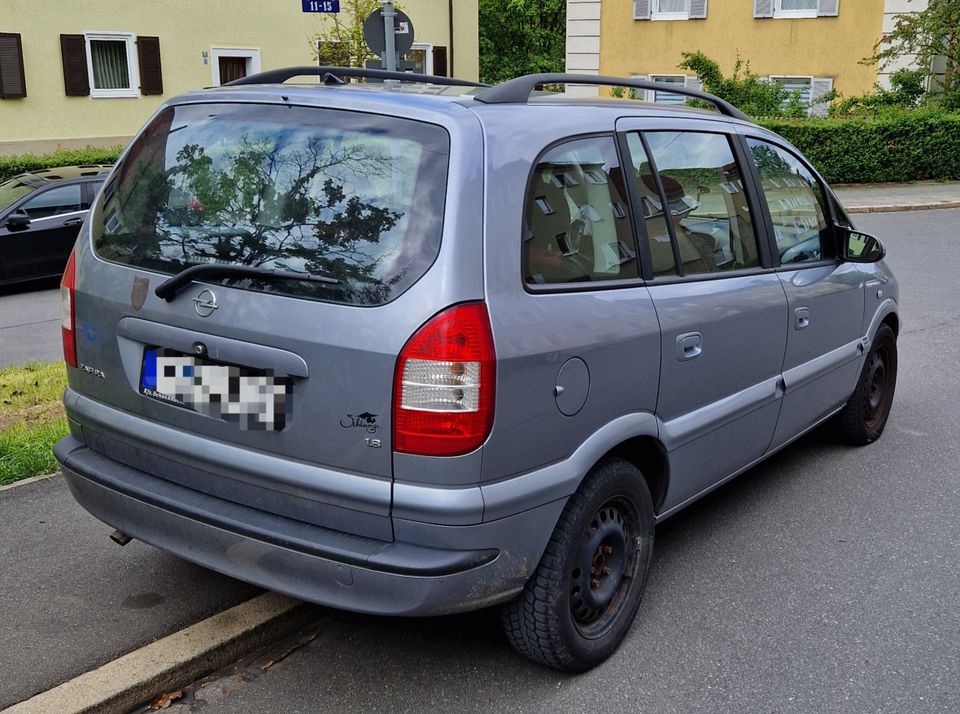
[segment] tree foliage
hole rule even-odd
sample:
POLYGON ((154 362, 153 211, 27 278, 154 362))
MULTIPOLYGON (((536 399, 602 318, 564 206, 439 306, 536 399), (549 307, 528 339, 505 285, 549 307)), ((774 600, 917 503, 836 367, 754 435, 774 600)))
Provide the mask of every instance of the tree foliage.
POLYGON ((566 0, 479 0, 479 27, 480 77, 482 82, 495 83, 525 74, 563 71, 565 62, 566 0))
POLYGON ((927 74, 925 70, 899 70, 890 76, 891 89, 886 89, 877 85, 872 93, 842 99, 830 107, 830 116, 869 115, 891 110, 911 109, 921 105, 927 93, 925 85, 927 74))
POLYGON ((323 65, 340 66, 363 67, 368 59, 376 59, 375 55, 371 53, 364 37, 364 22, 371 13, 382 8, 382 0, 341 0, 341 13, 325 14, 321 19, 324 28, 310 38, 314 59, 323 65))
MULTIPOLYGON (((764 117, 806 117, 812 104, 803 101, 799 93, 789 91, 781 84, 766 80, 751 72, 749 64, 738 55, 732 75, 724 76, 718 63, 702 52, 682 52, 682 61, 677 67, 691 71, 700 79, 706 91, 729 102, 748 115, 764 117)), ((835 95, 831 94, 818 99, 818 103, 831 101, 835 95)))
POLYGON ((915 56, 917 64, 927 76, 932 75, 935 62, 942 57, 945 62, 942 90, 946 103, 955 107, 960 105, 960 88, 958 84, 957 70, 960 63, 960 0, 930 0, 925 10, 897 15, 894 29, 877 43, 873 57, 865 58, 866 62, 878 62, 882 69, 888 67, 904 57, 915 56))

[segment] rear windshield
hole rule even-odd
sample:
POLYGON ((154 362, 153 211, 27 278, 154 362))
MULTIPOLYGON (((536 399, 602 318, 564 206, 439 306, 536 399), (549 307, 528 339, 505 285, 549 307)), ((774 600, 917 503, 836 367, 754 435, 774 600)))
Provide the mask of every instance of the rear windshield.
POLYGON ((287 279, 246 278, 230 280, 232 286, 354 305, 378 305, 392 300, 419 279, 433 262, 439 250, 449 150, 448 133, 438 126, 402 119, 326 109, 245 104, 203 104, 170 108, 158 114, 132 147, 103 193, 103 206, 93 227, 95 252, 103 259, 168 274, 206 263, 238 264, 335 278, 336 285, 287 279))

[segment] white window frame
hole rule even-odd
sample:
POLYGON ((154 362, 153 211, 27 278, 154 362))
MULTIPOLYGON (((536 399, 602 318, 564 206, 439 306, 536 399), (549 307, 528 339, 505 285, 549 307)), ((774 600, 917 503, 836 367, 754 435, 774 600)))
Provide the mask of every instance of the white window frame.
POLYGON ((810 96, 807 101, 812 102, 813 85, 814 77, 805 75, 772 75, 768 77, 771 82, 777 82, 782 85, 785 83, 781 80, 806 80, 809 82, 810 92, 810 96))
POLYGON ((128 32, 108 31, 85 31, 84 33, 89 90, 89 95, 91 99, 108 98, 135 98, 140 96, 139 65, 136 50, 136 34, 128 32), (91 41, 121 41, 125 42, 128 72, 129 88, 117 89, 99 89, 95 87, 91 41))
POLYGON ((689 20, 690 4, 690 0, 686 0, 687 10, 683 12, 662 12, 659 10, 660 0, 651 0, 651 19, 654 20, 666 21, 689 20))
MULTIPOLYGON (((679 74, 651 74, 647 75, 648 81, 655 82, 659 79, 682 79, 683 81, 681 88, 686 88, 689 75, 679 74)), ((647 90, 645 94, 645 101, 653 103, 657 103, 656 96, 657 91, 663 91, 669 93, 669 88, 662 90, 647 90)), ((680 97, 685 103, 686 97, 682 95, 673 95, 680 97)), ((664 102, 663 104, 669 106, 669 104, 664 102)), ((669 86, 666 82, 665 85, 669 86)))
POLYGON ((801 19, 814 18, 818 17, 819 7, 819 2, 817 2, 817 6, 812 9, 800 10, 782 10, 782 0, 774 0, 774 19, 801 19))
POLYGON ((210 47, 212 86, 221 86, 220 76, 219 61, 220 57, 238 57, 246 59, 246 72, 247 76, 261 72, 261 57, 259 48, 244 48, 210 47))
POLYGON ((422 50, 425 52, 424 67, 424 74, 433 75, 433 50, 434 44, 429 43, 414 42, 411 47, 411 50, 422 50))

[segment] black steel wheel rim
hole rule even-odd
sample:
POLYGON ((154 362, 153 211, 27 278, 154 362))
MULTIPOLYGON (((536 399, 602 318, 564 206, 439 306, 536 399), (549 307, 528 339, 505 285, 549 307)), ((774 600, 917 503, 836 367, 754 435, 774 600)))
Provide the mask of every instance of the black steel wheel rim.
POLYGON ((864 413, 864 423, 868 430, 874 430, 884 422, 889 406, 889 378, 890 354, 888 346, 882 345, 871 354, 867 367, 866 380, 866 392, 863 405, 864 413))
POLYGON ((599 638, 609 631, 628 602, 630 592, 638 571, 640 558, 639 513, 627 497, 617 496, 607 500, 598 508, 584 530, 570 570, 569 589, 570 613, 575 626, 584 637, 599 638))

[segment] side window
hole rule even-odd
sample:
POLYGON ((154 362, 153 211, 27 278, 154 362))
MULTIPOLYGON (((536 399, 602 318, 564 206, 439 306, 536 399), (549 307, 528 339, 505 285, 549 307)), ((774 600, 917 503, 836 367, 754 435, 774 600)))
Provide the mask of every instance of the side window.
POLYGON ((595 137, 571 141, 550 150, 542 157, 533 174, 527 195, 526 218, 522 255, 525 281, 529 284, 543 284, 613 280, 638 277, 638 268, 623 179, 612 137, 595 137))
POLYGON ((78 184, 73 184, 45 191, 29 201, 20 208, 25 211, 31 220, 35 220, 50 217, 61 214, 82 210, 82 186, 78 184))
POLYGON ((816 262, 834 255, 830 239, 832 233, 829 223, 822 190, 811 172, 799 158, 778 146, 756 139, 748 138, 748 145, 759 174, 764 196, 771 218, 781 265, 816 262))
POLYGON ((628 136, 628 145, 637 179, 637 183, 640 200, 640 210, 645 223, 647 240, 649 244, 654 275, 677 275, 677 270, 670 235, 653 171, 639 135, 631 132, 628 136))
POLYGON ((647 223, 655 275, 675 271, 668 264, 660 221, 672 228, 676 255, 680 262, 682 275, 711 273, 757 267, 760 263, 758 248, 740 168, 737 164, 728 136, 710 133, 653 131, 644 134, 651 153, 652 166, 637 136, 632 136, 630 145, 647 223), (653 168, 658 172, 664 195, 659 195, 652 173, 653 168))

